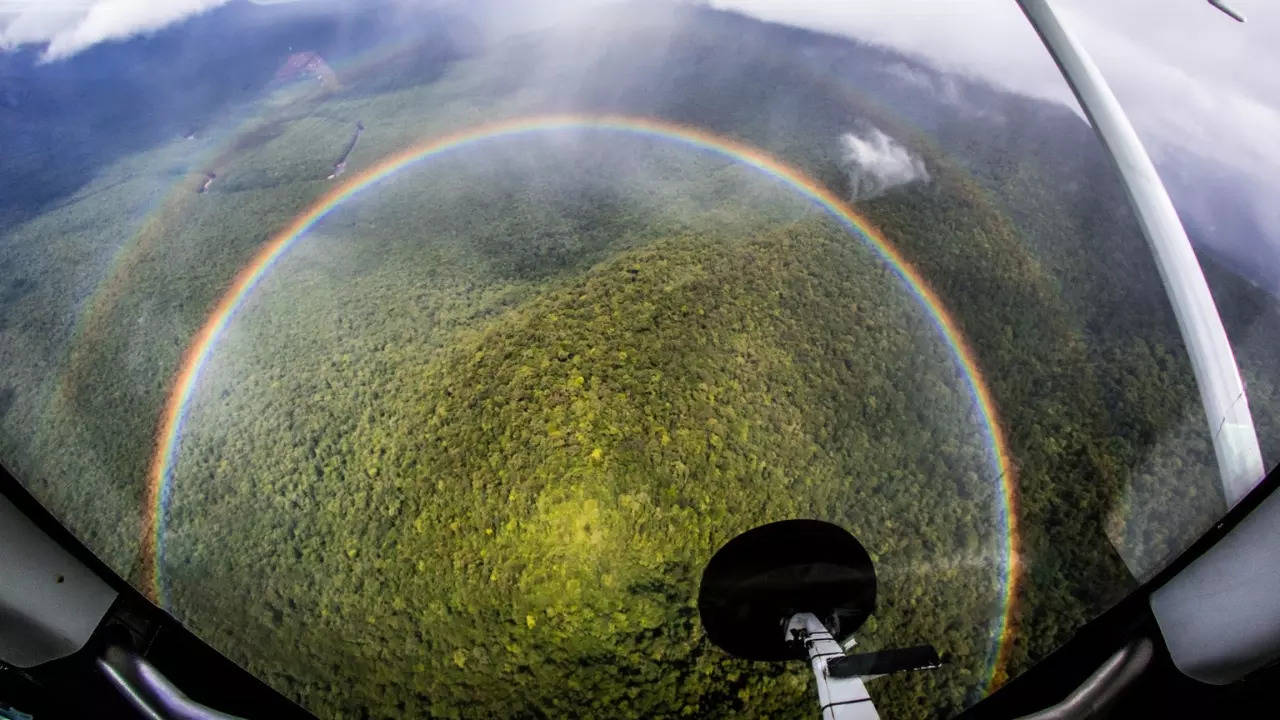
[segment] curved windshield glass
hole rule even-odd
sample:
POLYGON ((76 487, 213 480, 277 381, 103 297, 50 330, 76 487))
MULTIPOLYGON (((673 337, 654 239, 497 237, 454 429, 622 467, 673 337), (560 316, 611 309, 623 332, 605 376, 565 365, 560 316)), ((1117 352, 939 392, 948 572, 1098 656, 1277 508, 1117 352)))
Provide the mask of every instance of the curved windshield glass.
MULTIPOLYGON (((1213 436, 1176 316, 1119 174, 1036 34, 1013 2, 665 3, 199 2, 127 11, 89 0, 81 4, 5 3, 0 15, 0 462, 110 566, 216 648, 319 716, 811 716, 816 706, 808 667, 738 661, 707 642, 695 607, 701 569, 727 539, 769 521, 812 517, 848 528, 869 551, 879 577, 878 607, 856 636, 864 650, 933 643, 946 666, 877 679, 870 689, 883 716, 952 715, 994 692, 1160 569, 1227 511, 1213 436)), ((1060 2, 1063 20, 1094 55, 1150 150, 1191 238, 1238 364, 1266 468, 1280 455, 1280 282, 1276 204, 1280 88, 1256 58, 1274 58, 1275 17, 1240 26, 1206 4, 1060 2)))

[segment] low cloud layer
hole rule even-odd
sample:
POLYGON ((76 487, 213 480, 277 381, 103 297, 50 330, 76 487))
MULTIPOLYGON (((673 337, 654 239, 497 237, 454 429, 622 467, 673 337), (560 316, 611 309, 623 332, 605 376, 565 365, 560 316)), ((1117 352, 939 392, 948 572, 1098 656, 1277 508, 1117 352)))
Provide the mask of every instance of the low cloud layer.
POLYGON ((928 182, 930 177, 923 161, 904 146, 877 128, 872 127, 861 133, 850 132, 841 135, 842 163, 849 180, 851 199, 862 200, 878 196, 892 188, 916 181, 928 182))
POLYGON ((46 44, 42 59, 48 61, 65 58, 103 41, 120 40, 157 30, 188 17, 224 4, 229 0, 89 0, 55 2, 44 0, 10 0, 0 4, 0 49, 10 49, 27 44, 46 44))

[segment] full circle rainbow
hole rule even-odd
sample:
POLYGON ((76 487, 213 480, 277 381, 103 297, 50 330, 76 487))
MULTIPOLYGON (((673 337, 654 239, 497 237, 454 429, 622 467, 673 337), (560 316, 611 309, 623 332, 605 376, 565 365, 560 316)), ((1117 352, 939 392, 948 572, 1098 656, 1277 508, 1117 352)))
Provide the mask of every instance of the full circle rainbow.
POLYGON ((988 385, 954 318, 915 268, 876 230, 850 208, 847 203, 806 175, 755 147, 690 126, 651 118, 615 115, 557 114, 519 117, 485 124, 431 139, 383 159, 326 194, 267 242, 238 273, 183 355, 161 417, 153 459, 149 471, 143 557, 152 585, 152 599, 168 607, 168 593, 164 573, 164 539, 173 475, 188 407, 199 379, 219 339, 261 280, 305 233, 346 200, 411 165, 490 140, 553 131, 598 131, 651 137, 686 145, 761 171, 816 204, 871 247, 914 294, 953 353, 976 404, 988 439, 998 491, 1002 558, 1000 604, 985 681, 988 693, 1005 680, 1021 569, 1018 550, 1017 491, 1014 468, 988 385))

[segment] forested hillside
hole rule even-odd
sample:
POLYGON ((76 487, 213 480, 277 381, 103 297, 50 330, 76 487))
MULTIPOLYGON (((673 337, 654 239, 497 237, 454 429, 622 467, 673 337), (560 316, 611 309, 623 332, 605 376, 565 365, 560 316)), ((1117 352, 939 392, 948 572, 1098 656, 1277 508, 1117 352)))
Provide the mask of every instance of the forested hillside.
MULTIPOLYGON (((729 659, 701 636, 694 604, 701 567, 720 544, 748 527, 789 517, 822 517, 850 529, 871 552, 880 574, 880 606, 858 638, 864 648, 933 642, 948 661, 942 670, 877 679, 871 688, 884 717, 948 716, 985 693, 1003 607, 1000 496, 979 414, 954 358, 913 294, 868 245, 787 186, 746 165, 669 139, 583 128, 491 140, 413 165, 347 201, 305 235, 260 282, 217 345, 189 404, 166 513, 163 579, 170 611, 211 643, 322 717, 810 716, 814 708, 807 667, 758 666, 729 659)), ((1017 472, 1020 577, 1006 675, 1026 669, 1195 537, 1224 510, 1193 380, 1157 274, 1099 145, 1070 111, 954 78, 882 49, 705 9, 633 8, 554 27, 478 41, 473 20, 443 19, 432 36, 458 40, 336 68, 340 89, 262 86, 191 139, 153 140, 65 166, 95 169, 84 185, 13 211, 1 234, 0 459, 93 548, 138 586, 152 587, 140 536, 149 525, 146 482, 162 408, 185 349, 240 270, 272 236, 343 179, 326 180, 340 156, 352 175, 420 141, 496 120, 549 112, 621 113, 672 120, 763 149, 846 197, 856 174, 840 140, 867 127, 895 138, 928 172, 855 206, 915 266, 955 318, 990 386, 1017 472)), ((1280 457, 1276 359, 1265 351, 1280 333, 1277 301, 1205 257, 1206 268, 1245 372, 1266 458, 1280 457)))

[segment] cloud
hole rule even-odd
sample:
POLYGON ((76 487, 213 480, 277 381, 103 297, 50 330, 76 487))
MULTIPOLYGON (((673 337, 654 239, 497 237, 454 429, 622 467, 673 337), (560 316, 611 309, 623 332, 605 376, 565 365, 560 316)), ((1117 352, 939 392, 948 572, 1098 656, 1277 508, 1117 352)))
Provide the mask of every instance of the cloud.
POLYGON ((13 0, 0 4, 0 49, 10 49, 27 44, 46 44, 41 60, 50 61, 65 58, 103 41, 118 40, 153 31, 224 4, 230 0, 86 0, 51 3, 46 0, 13 0))
MULTIPOLYGON (((1280 61, 1280 11, 1264 0, 1232 0, 1231 5, 1249 17, 1247 25, 1234 22, 1206 3, 1158 0, 1052 0, 1061 19, 1095 59, 1151 153, 1159 171, 1168 177, 1197 158, 1208 158, 1226 170, 1213 186, 1202 185, 1194 196, 1179 198, 1180 212, 1198 208, 1210 220, 1214 209, 1232 205, 1237 195, 1247 198, 1258 223, 1248 236, 1202 238, 1217 249, 1267 258, 1256 271, 1267 278, 1269 287, 1280 287, 1280 276, 1271 260, 1280 256, 1280 231, 1274 199, 1280 162, 1280 74, 1274 71, 1280 61)), ((1059 102, 1080 113, 1079 107, 1039 39, 1012 0, 865 0, 836 4, 825 0, 714 0, 713 5, 765 19, 847 36, 895 48, 943 70, 976 78, 1025 95, 1059 102)), ((893 69, 898 80, 923 86, 925 78, 908 67, 893 69)))
POLYGON ((1024 94, 1074 105, 1070 92, 1034 33, 1012 0, 862 0, 840 4, 826 0, 794 0, 786 3, 773 0, 713 0, 714 7, 743 12, 751 16, 846 36, 890 47, 929 60, 931 64, 965 76, 976 77, 1024 94))
MULTIPOLYGON (((1242 82, 1241 76, 1250 71, 1253 63, 1223 59, 1219 62, 1240 71, 1219 78, 1220 67, 1202 71, 1187 67, 1157 47, 1142 47, 1117 37, 1114 30, 1092 26, 1092 21, 1080 20, 1081 29, 1097 39, 1097 61, 1104 67, 1124 70, 1109 72, 1117 96, 1127 108, 1146 140, 1156 162, 1184 150, 1212 158, 1232 167, 1250 180, 1267 177, 1274 178, 1280 170, 1280 145, 1274 141, 1280 134, 1280 85, 1260 76, 1256 82, 1242 82)), ((1248 182, 1254 186, 1274 194, 1273 184, 1248 182)))
POLYGON ((891 137, 874 127, 870 127, 863 135, 852 132, 843 134, 840 139, 843 151, 842 162, 850 184, 851 200, 861 200, 875 197, 894 187, 917 181, 929 182, 930 177, 923 161, 891 137))
POLYGON ((902 62, 894 62, 884 66, 884 72, 907 85, 912 86, 929 93, 937 95, 946 102, 955 105, 962 105, 961 90, 954 76, 926 72, 921 68, 912 66, 902 62))

